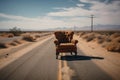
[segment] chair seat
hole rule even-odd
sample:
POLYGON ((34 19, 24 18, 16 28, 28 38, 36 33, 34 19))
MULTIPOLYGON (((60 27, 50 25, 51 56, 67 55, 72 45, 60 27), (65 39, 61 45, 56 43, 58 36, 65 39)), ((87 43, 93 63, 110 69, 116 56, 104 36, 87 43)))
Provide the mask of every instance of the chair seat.
POLYGON ((75 49, 76 48, 75 44, 71 43, 62 43, 57 47, 60 49, 75 49))
POLYGON ((76 45, 72 43, 61 43, 60 45, 61 47, 65 47, 72 46, 72 47, 76 45))

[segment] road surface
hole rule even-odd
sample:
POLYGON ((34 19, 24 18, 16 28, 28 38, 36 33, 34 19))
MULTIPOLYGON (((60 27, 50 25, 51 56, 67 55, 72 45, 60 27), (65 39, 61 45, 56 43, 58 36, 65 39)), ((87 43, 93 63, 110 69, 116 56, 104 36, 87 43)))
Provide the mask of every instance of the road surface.
POLYGON ((0 71, 0 80, 114 80, 98 66, 92 62, 92 59, 101 60, 105 59, 101 57, 94 57, 85 55, 78 47, 78 56, 71 56, 71 54, 67 53, 62 53, 61 56, 62 56, 61 59, 56 59, 55 52, 55 46, 53 42, 54 40, 54 38, 51 38, 37 47, 31 50, 25 54, 21 57, 16 60, 3 68, 0 71))

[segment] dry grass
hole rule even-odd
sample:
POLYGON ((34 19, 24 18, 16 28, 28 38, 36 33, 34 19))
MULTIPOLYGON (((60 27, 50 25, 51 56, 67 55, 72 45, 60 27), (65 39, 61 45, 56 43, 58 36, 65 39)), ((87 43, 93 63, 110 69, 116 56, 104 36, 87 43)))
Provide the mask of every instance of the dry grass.
POLYGON ((2 33, 0 36, 4 37, 8 37, 9 38, 14 37, 14 34, 10 33, 2 33))
POLYGON ((99 39, 98 38, 97 43, 100 44, 104 43, 104 39, 99 39))
POLYGON ((100 35, 96 36, 96 37, 95 41, 99 44, 101 44, 105 41, 105 37, 101 35, 100 35))
POLYGON ((1 36, 3 37, 7 37, 9 35, 6 33, 2 33, 1 36))
POLYGON ((35 38, 40 38, 42 36, 38 35, 35 35, 35 38))
POLYGON ((111 42, 112 41, 109 36, 104 35, 100 35, 95 38, 97 38, 96 42, 99 44, 101 44, 105 42, 111 42))
POLYGON ((105 48, 109 51, 120 52, 120 33, 115 33, 110 36, 111 42, 108 43, 105 48))
POLYGON ((34 42, 36 39, 34 36, 29 35, 25 35, 24 37, 23 35, 23 40, 34 42))
POLYGON ((81 32, 80 34, 80 38, 81 37, 87 41, 88 42, 92 41, 96 42, 101 45, 101 46, 105 48, 109 51, 120 52, 120 33, 118 32, 113 33, 108 35, 107 33, 100 33, 92 32, 94 33, 87 32, 89 33, 81 32), (106 34, 107 34, 107 35, 106 36, 106 34))
POLYGON ((120 43, 113 41, 115 42, 111 42, 105 47, 108 51, 119 52, 120 52, 120 43))
POLYGON ((80 37, 81 37, 86 34, 85 32, 81 32, 80 34, 79 32, 80 37))
POLYGON ((15 46, 19 45, 15 42, 11 42, 10 45, 15 46))
POLYGON ((86 34, 81 37, 87 41, 87 42, 91 41, 95 39, 95 34, 93 33, 88 33, 90 34, 86 34))
POLYGON ((22 44, 24 42, 21 40, 16 40, 12 41, 15 42, 19 44, 22 44))
POLYGON ((8 35, 9 38, 14 37, 14 34, 10 33, 8 35))
POLYGON ((107 37, 105 41, 108 42, 112 42, 112 39, 108 37, 107 37))
POLYGON ((113 39, 113 41, 120 43, 120 37, 116 37, 118 38, 113 39))
POLYGON ((0 43, 0 48, 9 48, 11 46, 16 46, 23 43, 25 41, 21 40, 14 40, 14 41, 7 43, 0 43))
POLYGON ((9 43, 0 43, 0 48, 8 48, 10 46, 9 43))
POLYGON ((120 33, 115 33, 111 35, 110 38, 113 39, 120 37, 120 33))

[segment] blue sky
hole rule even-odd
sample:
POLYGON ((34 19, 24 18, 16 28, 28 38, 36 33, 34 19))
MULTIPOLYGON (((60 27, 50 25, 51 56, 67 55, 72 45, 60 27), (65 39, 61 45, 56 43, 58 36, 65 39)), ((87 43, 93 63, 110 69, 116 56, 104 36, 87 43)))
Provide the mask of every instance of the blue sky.
POLYGON ((95 25, 99 24, 106 25, 120 25, 120 19, 117 17, 120 16, 120 0, 0 0, 0 29, 8 29, 13 27, 16 26, 23 29, 32 29, 37 30, 51 28, 63 27, 67 26, 70 27, 76 26, 81 27, 88 26, 90 25, 90 21, 89 17, 91 14, 95 15, 95 25))
POLYGON ((14 15, 16 15, 20 16, 18 15, 30 17, 45 16, 48 12, 55 11, 55 9, 53 8, 58 7, 71 7, 76 6, 76 3, 80 2, 77 0, 71 1, 73 0, 0 0, 0 12, 3 13, 14 15))

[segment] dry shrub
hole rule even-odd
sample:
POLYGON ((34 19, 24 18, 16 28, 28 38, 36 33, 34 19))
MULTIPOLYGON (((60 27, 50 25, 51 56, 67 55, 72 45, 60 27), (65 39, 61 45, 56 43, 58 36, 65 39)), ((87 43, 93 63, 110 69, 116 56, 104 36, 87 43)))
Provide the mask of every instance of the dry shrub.
POLYGON ((120 37, 120 33, 115 33, 111 35, 110 38, 113 39, 120 37))
POLYGON ((22 40, 15 40, 12 42, 15 42, 19 44, 22 44, 22 40))
POLYGON ((96 36, 96 39, 97 43, 101 44, 105 42, 111 42, 112 41, 110 37, 106 35, 102 35, 98 34, 100 35, 96 36))
POLYGON ((81 33, 80 32, 76 32, 76 34, 78 37, 81 33))
POLYGON ((93 33, 88 33, 90 34, 85 34, 82 38, 86 40, 87 42, 91 41, 95 39, 95 34, 93 33))
POLYGON ((113 40, 111 38, 107 37, 105 41, 107 42, 111 42, 113 40))
POLYGON ((15 46, 19 45, 15 42, 11 42, 10 45, 15 46))
POLYGON ((99 44, 101 44, 105 41, 102 39, 98 39, 97 42, 99 44))
POLYGON ((80 36, 81 37, 87 33, 84 32, 82 32, 79 34, 80 36))
POLYGON ((90 36, 85 40, 88 42, 94 40, 95 37, 94 36, 90 36))
POLYGON ((8 37, 9 38, 14 37, 14 34, 10 33, 2 33, 1 36, 4 37, 8 37))
POLYGON ((0 43, 0 48, 8 48, 9 47, 9 43, 0 43))
POLYGON ((106 49, 109 51, 120 52, 120 37, 118 37, 116 38, 106 46, 106 49))
POLYGON ((120 37, 118 37, 113 40, 115 42, 116 42, 120 43, 120 37))
POLYGON ((104 43, 105 42, 111 42, 112 41, 110 37, 106 35, 105 35, 98 33, 94 32, 92 33, 81 33, 83 39, 84 39, 88 42, 93 40, 100 44, 104 43))
POLYGON ((8 37, 8 34, 6 33, 2 33, 1 36, 4 37, 8 37))
POLYGON ((8 36, 9 38, 14 37, 14 34, 13 33, 9 33, 8 36))
POLYGON ((110 42, 105 42, 100 46, 106 48, 109 43, 110 42))
POLYGON ((120 42, 117 41, 117 40, 113 40, 115 41, 109 43, 106 47, 107 50, 110 51, 116 52, 120 52, 120 42))
POLYGON ((37 39, 33 36, 29 35, 25 35, 24 37, 23 35, 23 40, 29 41, 33 41, 32 42, 36 40, 37 39))
POLYGON ((101 35, 99 35, 95 38, 100 39, 105 39, 105 36, 101 35))
POLYGON ((35 38, 40 38, 40 35, 35 35, 35 38))
POLYGON ((104 42, 104 37, 102 35, 98 35, 97 37, 96 35, 96 42, 100 44, 104 42))

